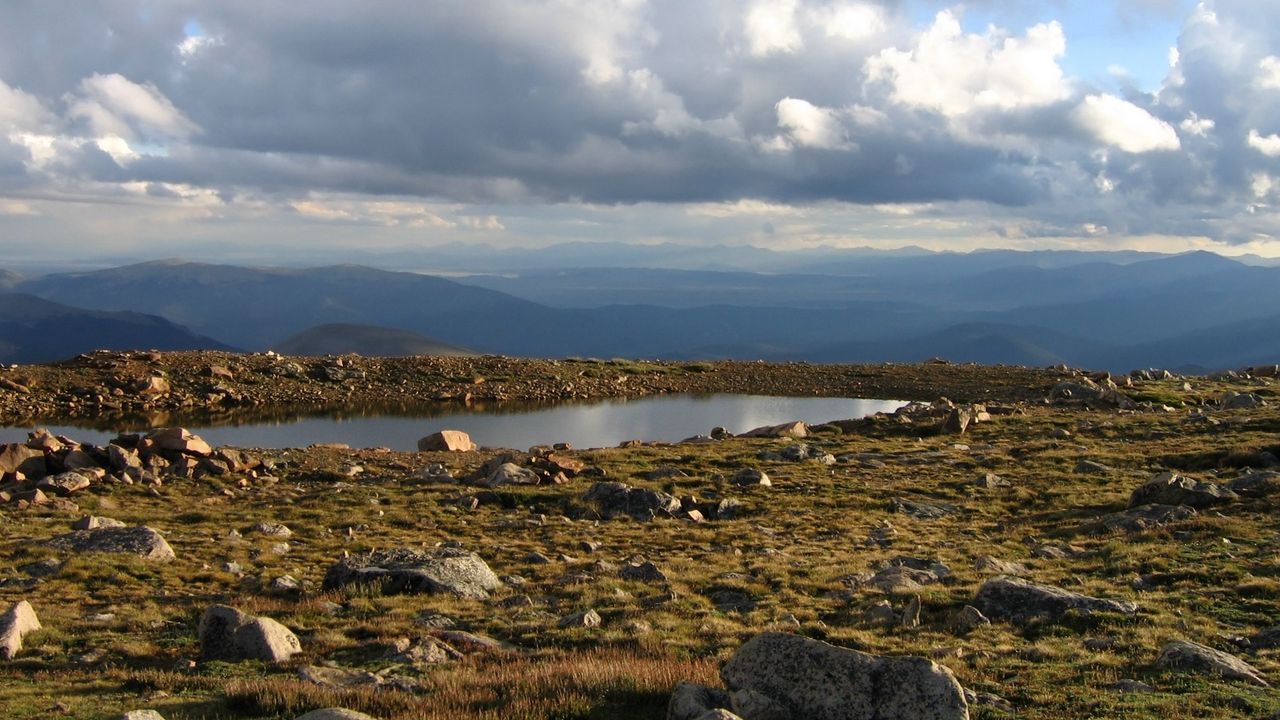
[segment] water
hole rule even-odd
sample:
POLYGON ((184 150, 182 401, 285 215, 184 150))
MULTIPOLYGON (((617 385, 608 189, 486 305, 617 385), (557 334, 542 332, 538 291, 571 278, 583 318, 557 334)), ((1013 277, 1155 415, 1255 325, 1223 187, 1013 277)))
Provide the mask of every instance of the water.
MULTIPOLYGON (((735 434, 758 427, 799 420, 810 424, 863 417, 879 412, 892 412, 906 403, 882 400, 734 395, 679 395, 538 407, 500 407, 468 410, 451 405, 413 411, 343 410, 312 416, 287 414, 256 418, 232 415, 218 419, 169 417, 129 422, 98 422, 79 427, 54 424, 38 425, 81 442, 106 443, 119 432, 144 430, 149 426, 182 425, 215 446, 271 448, 303 447, 319 443, 342 443, 355 447, 385 447, 405 451, 415 450, 418 439, 441 429, 465 430, 479 446, 520 448, 566 442, 578 448, 609 447, 630 439, 674 442, 722 426, 735 434)), ((0 428, 0 442, 24 441, 32 426, 0 428)))

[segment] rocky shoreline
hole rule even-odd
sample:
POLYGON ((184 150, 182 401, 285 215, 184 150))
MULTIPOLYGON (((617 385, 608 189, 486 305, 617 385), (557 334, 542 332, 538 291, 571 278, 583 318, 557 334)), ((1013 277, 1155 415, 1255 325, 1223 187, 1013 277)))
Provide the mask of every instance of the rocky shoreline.
POLYGON ((61 363, 0 368, 0 423, 17 424, 50 418, 138 418, 160 413, 187 414, 263 413, 362 407, 404 412, 434 404, 541 404, 669 394, 708 394, 717 393, 841 397, 932 401, 941 395, 963 403, 1041 399, 1062 376, 1059 371, 1009 366, 958 365, 946 363, 857 365, 745 362, 657 362, 622 360, 540 360, 491 356, 475 357, 366 358, 358 356, 291 358, 270 353, 238 354, 207 352, 96 352, 61 363))

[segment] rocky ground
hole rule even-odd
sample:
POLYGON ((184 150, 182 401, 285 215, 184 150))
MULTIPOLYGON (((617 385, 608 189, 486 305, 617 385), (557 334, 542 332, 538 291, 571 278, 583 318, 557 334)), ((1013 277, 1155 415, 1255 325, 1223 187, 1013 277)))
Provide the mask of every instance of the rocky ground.
POLYGON ((428 403, 477 404, 510 403, 545 403, 675 393, 723 393, 931 400, 941 395, 963 402, 1042 397, 1058 379, 1053 372, 1010 366, 954 366, 943 363, 848 366, 750 362, 653 362, 622 360, 533 360, 490 356, 471 358, 442 357, 372 358, 353 356, 318 358, 283 357, 272 353, 245 355, 204 352, 174 353, 125 353, 99 352, 59 364, 0 367, 0 423, 14 425, 42 417, 96 419, 104 423, 145 415, 154 419, 267 416, 274 412, 347 408, 408 409, 428 403))
POLYGON ((382 719, 433 718, 1270 718, 1280 707, 1280 546, 1280 395, 1273 367, 1203 379, 1152 372, 1116 379, 1070 371, 927 364, 855 367, 739 363, 663 364, 605 361, 292 359, 267 356, 102 354, 55 366, 9 368, 0 373, 0 418, 17 419, 135 412, 161 413, 452 398, 531 400, 695 391, 878 396, 922 400, 893 415, 815 427, 779 426, 750 437, 710 436, 679 444, 636 444, 610 449, 533 448, 507 452, 434 449, 466 445, 453 435, 437 438, 416 453, 319 447, 283 450, 213 448, 178 428, 122 437, 101 448, 40 434, 0 456, 0 707, 12 718, 111 718, 148 709, 165 718, 291 718, 337 706, 382 719))

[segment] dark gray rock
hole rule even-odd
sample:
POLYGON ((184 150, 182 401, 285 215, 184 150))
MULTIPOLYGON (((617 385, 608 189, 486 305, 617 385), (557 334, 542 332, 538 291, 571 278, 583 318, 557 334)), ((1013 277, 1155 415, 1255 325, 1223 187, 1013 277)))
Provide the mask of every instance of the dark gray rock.
POLYGON ((890 511, 902 513, 918 519, 938 519, 961 512, 958 507, 950 504, 934 504, 915 501, 903 498, 894 498, 890 504, 890 511))
POLYGON ((1137 610, 1137 605, 1131 602, 1118 601, 1087 596, 1051 586, 1039 584, 1005 575, 987 580, 980 588, 972 604, 985 615, 992 618, 1003 619, 1019 624, 1038 618, 1055 620, 1072 611, 1088 615, 1097 612, 1106 612, 1133 615, 1137 610))
POLYGON ((349 585, 366 585, 375 587, 385 594, 406 594, 410 593, 449 594, 464 598, 482 599, 501 586, 500 580, 478 555, 456 548, 438 548, 431 550, 421 550, 410 548, 397 548, 341 559, 328 569, 323 584, 324 589, 334 589, 349 585))

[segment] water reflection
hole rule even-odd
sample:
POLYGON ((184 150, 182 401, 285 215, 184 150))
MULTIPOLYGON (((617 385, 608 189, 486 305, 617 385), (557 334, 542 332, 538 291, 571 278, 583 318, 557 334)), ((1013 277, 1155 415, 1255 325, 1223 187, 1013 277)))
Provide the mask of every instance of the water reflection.
POLYGON ((343 443, 356 447, 389 447, 399 450, 414 450, 420 437, 443 428, 463 430, 483 446, 520 448, 566 441, 579 448, 611 446, 628 439, 675 441, 722 426, 735 433, 761 426, 799 420, 815 423, 861 417, 879 412, 891 412, 905 403, 894 401, 840 398, 782 397, 737 395, 677 395, 574 404, 545 405, 513 403, 464 406, 453 404, 400 404, 299 410, 284 408, 239 409, 233 412, 156 414, 148 417, 97 418, 69 421, 36 422, 0 429, 0 442, 24 440, 28 430, 37 426, 84 441, 104 443, 117 433, 170 425, 186 426, 214 445, 273 448, 300 447, 316 443, 343 443))

